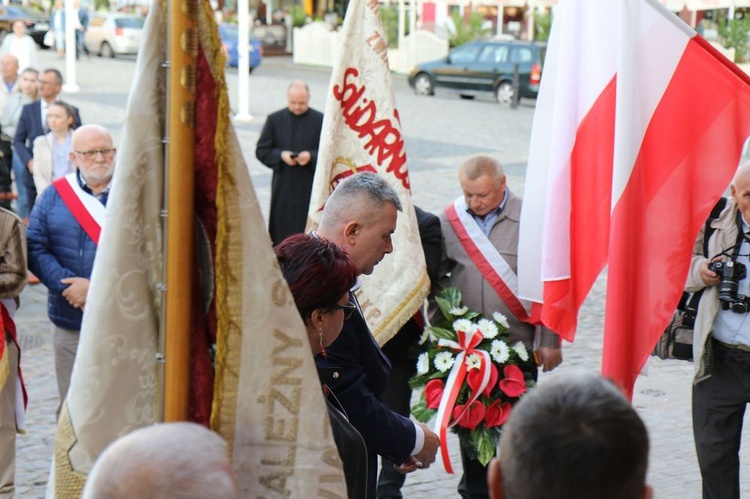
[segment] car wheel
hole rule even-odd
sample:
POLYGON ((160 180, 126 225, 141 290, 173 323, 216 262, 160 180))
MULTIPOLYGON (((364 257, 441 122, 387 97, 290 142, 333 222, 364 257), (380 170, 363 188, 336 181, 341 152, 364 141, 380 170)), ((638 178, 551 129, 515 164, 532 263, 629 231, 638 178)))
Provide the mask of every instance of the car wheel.
POLYGON ((416 95, 422 95, 429 96, 434 95, 434 85, 432 79, 427 73, 421 73, 416 76, 414 83, 414 87, 416 95))
POLYGON ((514 97, 514 89, 511 83, 506 81, 499 84, 496 90, 496 97, 498 102, 504 107, 509 107, 512 105, 514 97))
POLYGON ((474 95, 464 94, 460 94, 460 98, 463 99, 468 100, 472 100, 476 97, 474 95))
POLYGON ((104 41, 106 42, 102 42, 100 49, 100 56, 107 58, 113 58, 115 57, 115 53, 111 46, 108 42, 104 41))

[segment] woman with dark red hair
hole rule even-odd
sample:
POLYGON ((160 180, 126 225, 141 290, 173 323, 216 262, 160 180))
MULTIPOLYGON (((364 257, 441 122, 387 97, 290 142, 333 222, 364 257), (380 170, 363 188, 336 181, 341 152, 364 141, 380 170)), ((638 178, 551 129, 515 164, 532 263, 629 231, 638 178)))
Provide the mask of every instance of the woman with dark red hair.
MULTIPOLYGON (((335 244, 325 239, 303 234, 299 234, 288 237, 274 249, 282 272, 289 286, 300 314, 304 322, 313 355, 326 355, 325 348, 335 341, 342 329, 344 319, 355 310, 355 305, 349 301, 349 291, 357 279, 358 271, 349 256, 335 244)), ((324 386, 334 438, 343 464, 349 498, 367 498, 367 452, 364 441, 358 431, 350 424, 344 411, 329 388, 324 386)))

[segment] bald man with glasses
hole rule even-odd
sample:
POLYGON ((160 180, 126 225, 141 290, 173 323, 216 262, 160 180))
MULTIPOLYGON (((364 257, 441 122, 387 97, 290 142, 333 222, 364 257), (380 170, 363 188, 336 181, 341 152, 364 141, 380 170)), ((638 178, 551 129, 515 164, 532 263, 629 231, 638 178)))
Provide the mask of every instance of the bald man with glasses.
POLYGON ((111 134, 100 125, 86 125, 74 131, 70 156, 77 170, 55 181, 43 191, 31 215, 27 233, 30 270, 39 277, 48 290, 48 315, 53 327, 55 364, 60 401, 58 413, 67 393, 78 344, 82 317, 86 302, 89 282, 101 230, 103 226, 110 186, 114 170, 116 151, 111 134))

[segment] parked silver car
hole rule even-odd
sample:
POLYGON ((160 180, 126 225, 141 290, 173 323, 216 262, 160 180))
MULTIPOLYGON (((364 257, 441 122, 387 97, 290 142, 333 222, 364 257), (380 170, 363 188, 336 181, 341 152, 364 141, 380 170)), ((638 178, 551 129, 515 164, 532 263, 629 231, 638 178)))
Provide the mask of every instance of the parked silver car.
POLYGON ((145 18, 137 15, 113 13, 102 14, 93 12, 90 17, 89 25, 84 37, 85 44, 90 53, 96 53, 103 57, 112 58, 124 54, 137 54, 140 45, 145 18))

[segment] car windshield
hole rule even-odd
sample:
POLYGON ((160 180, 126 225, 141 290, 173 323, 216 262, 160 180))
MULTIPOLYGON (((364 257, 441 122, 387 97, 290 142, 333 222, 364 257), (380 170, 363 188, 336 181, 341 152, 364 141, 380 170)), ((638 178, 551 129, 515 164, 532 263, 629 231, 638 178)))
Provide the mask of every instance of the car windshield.
POLYGON ((122 28, 143 28, 145 20, 141 18, 120 18, 115 20, 116 26, 122 28))
POLYGON ((11 7, 7 7, 7 17, 12 18, 16 18, 40 20, 44 19, 44 15, 37 11, 23 7, 17 6, 13 6, 11 7))

